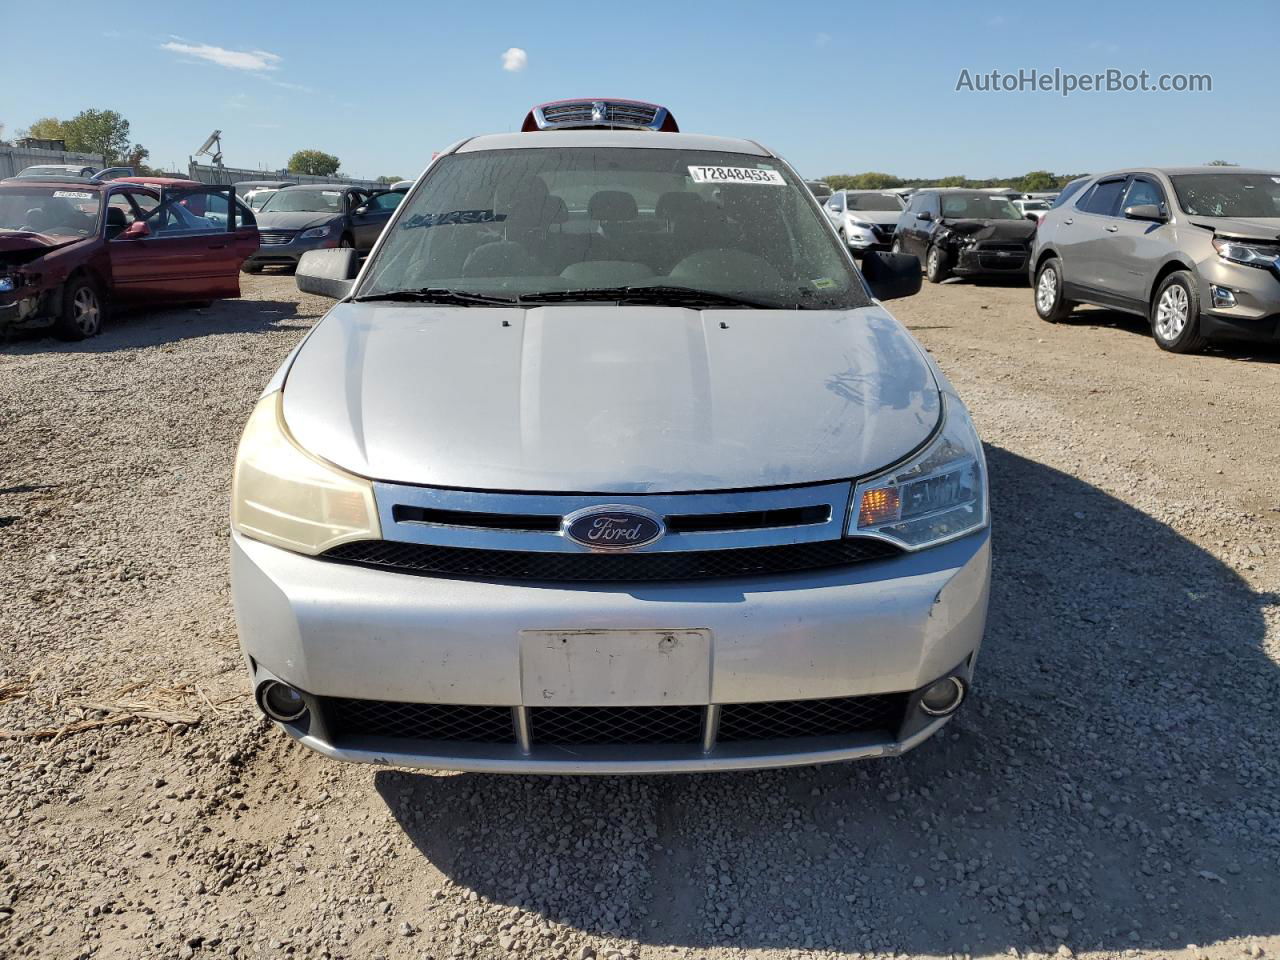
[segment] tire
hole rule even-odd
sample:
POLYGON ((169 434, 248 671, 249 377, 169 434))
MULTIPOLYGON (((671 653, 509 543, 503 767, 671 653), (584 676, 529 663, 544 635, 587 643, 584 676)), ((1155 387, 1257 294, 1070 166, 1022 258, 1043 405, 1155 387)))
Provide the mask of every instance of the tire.
POLYGON ((1200 308, 1197 287, 1194 276, 1188 271, 1183 270, 1170 273, 1158 287, 1152 299, 1149 314, 1154 339, 1159 347, 1172 353, 1192 353, 1200 351, 1208 340, 1200 332, 1200 308))
POLYGON ((78 341, 97 335, 101 330, 106 313, 106 305, 99 287, 91 277, 79 276, 69 281, 63 292, 61 309, 54 326, 54 333, 61 340, 78 341))
POLYGON ((1064 299, 1062 295, 1062 263, 1059 258, 1051 257, 1044 262, 1037 271, 1035 285, 1033 289, 1033 300, 1038 316, 1046 322, 1057 323, 1066 319, 1075 307, 1075 303, 1064 299))
POLYGON ((246 264, 248 263, 242 265, 241 270, 243 273, 250 274, 261 274, 263 270, 263 266, 259 264, 246 264))
POLYGON ((948 255, 936 245, 930 245, 926 252, 925 265, 925 275, 929 282, 936 284, 941 283, 950 277, 951 269, 948 255))

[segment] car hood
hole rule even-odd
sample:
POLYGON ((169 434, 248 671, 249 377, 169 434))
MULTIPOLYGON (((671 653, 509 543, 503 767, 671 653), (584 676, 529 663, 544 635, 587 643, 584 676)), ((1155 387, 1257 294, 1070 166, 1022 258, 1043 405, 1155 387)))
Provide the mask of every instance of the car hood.
POLYGON ((1036 223, 1026 219, 1011 220, 995 219, 955 219, 943 218, 941 222, 954 234, 972 237, 976 240, 1027 241, 1036 233, 1036 223))
POLYGON ((881 225, 893 225, 897 223, 901 216, 902 211, 847 211, 847 217, 881 225))
POLYGON ((338 215, 331 213, 299 212, 270 212, 266 213, 258 212, 255 216, 259 230, 300 230, 323 225, 339 219, 338 215))
POLYGON ((927 439, 939 419, 939 390, 922 350, 900 324, 879 306, 849 311, 690 310, 681 308, 560 305, 526 309, 338 304, 307 338, 290 366, 284 388, 284 417, 295 438, 305 449, 359 475, 399 483, 491 490, 614 493, 730 489, 820 482, 866 475, 899 460, 927 439))
POLYGON ((1251 219, 1195 216, 1190 218, 1193 224, 1213 231, 1218 235, 1272 241, 1280 240, 1280 218, 1255 218, 1251 219))
POLYGON ((15 265, 29 263, 57 249, 79 242, 82 238, 59 237, 24 231, 0 231, 0 263, 15 265))

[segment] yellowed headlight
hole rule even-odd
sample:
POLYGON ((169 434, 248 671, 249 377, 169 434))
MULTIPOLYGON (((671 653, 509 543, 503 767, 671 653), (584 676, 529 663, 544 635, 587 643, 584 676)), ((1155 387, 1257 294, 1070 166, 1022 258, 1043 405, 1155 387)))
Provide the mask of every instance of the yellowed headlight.
POLYGON ((382 538, 371 481, 348 473, 303 451, 290 436, 282 415, 282 394, 278 391, 260 398, 249 419, 238 447, 233 480, 231 522, 234 530, 245 536, 300 553, 314 555, 347 541, 382 538))

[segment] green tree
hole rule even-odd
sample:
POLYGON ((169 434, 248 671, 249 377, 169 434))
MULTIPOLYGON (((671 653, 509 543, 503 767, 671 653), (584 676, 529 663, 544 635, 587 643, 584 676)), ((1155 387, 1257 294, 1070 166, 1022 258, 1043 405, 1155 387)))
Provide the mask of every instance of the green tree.
POLYGON ((1020 186, 1024 192, 1046 192, 1058 188, 1058 178, 1051 172, 1044 170, 1036 170, 1028 173, 1021 179, 1020 186))
POLYGON ((1238 166, 1238 164, 1229 161, 1221 160, 1210 160, 1207 165, 1210 166, 1238 166))
POLYGON ((332 176, 337 174, 341 163, 337 156, 313 149, 298 150, 288 159, 288 172, 322 176, 332 176))
POLYGON ((398 182, 406 178, 390 175, 381 175, 376 178, 376 182, 383 184, 390 184, 398 182))
POLYGON ((118 164, 127 156, 131 149, 130 122, 115 110, 86 109, 62 124, 67 147, 69 151, 101 154, 108 166, 118 164))
POLYGON ((17 136, 22 137, 27 137, 39 139, 65 139, 65 125, 63 121, 53 117, 44 117, 36 120, 26 130, 19 130, 17 136))
POLYGON ((902 185, 903 179, 890 174, 878 172, 865 172, 857 174, 834 175, 824 178, 824 182, 828 183, 834 189, 866 189, 870 190, 887 189, 902 185))

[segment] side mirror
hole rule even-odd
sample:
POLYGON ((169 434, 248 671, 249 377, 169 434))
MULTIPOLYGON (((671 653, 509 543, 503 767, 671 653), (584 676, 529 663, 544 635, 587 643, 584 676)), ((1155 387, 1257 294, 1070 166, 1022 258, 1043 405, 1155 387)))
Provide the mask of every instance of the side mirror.
POLYGON ((116 239, 141 239, 151 235, 151 231, 147 223, 141 220, 136 220, 131 223, 120 233, 116 239))
POLYGON ((863 255, 861 266, 862 273, 876 298, 883 301, 911 296, 919 292, 922 284, 922 273, 919 259, 913 255, 871 251, 863 255))
POLYGON ((1127 219, 1162 223, 1169 219, 1157 204, 1139 204, 1124 208, 1124 215, 1127 219))
POLYGON ((360 205, 353 210, 353 215, 364 215, 369 213, 369 209, 368 205, 360 205))
POLYGON ((301 256, 295 274, 295 283, 299 291, 335 299, 342 299, 349 295, 359 267, 356 251, 352 248, 335 248, 307 251, 301 256))
POLYGON ((1040 218, 1039 214, 1033 213, 1025 213, 1025 219, 1038 223, 1040 218))
POLYGON ((934 218, 930 210, 922 210, 915 215, 917 220, 926 221, 932 221, 934 218))

